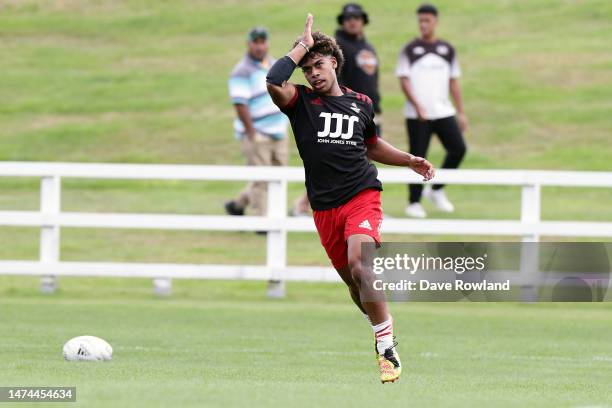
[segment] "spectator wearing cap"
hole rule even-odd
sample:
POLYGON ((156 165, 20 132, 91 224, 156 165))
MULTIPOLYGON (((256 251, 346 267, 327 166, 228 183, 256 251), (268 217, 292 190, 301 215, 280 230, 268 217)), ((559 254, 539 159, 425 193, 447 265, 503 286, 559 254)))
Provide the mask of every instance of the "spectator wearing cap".
MULTIPOLYGON (((234 120, 233 125, 235 136, 242 144, 242 149, 248 165, 259 166, 286 166, 288 161, 288 119, 271 100, 266 85, 266 74, 275 61, 269 54, 268 30, 263 27, 253 27, 247 35, 247 52, 238 64, 233 68, 228 82, 229 94, 237 116, 234 120)), ((239 194, 236 198, 225 203, 225 211, 231 215, 244 215, 246 208, 250 207, 256 215, 265 215, 267 200, 266 193, 267 187, 265 182, 250 182, 239 194)), ((303 215, 308 212, 309 204, 305 194, 297 200, 294 209, 290 212, 294 215, 303 215)))
MULTIPOLYGON (((287 119, 280 111, 272 101, 266 89, 266 75, 274 61, 268 54, 269 45, 268 38, 268 31, 262 27, 255 27, 248 33, 247 52, 242 59, 232 70, 229 81, 229 94, 237 115, 233 124, 235 136, 242 144, 242 149, 248 165, 260 166, 271 165, 286 165, 288 156, 287 133, 287 119)), ((236 199, 226 202, 225 207, 227 212, 232 215, 243 215, 247 207, 251 207, 257 215, 264 215, 266 211, 266 182, 251 182, 240 193, 236 199)))
MULTIPOLYGON (((432 4, 423 4, 417 10, 418 23, 421 36, 402 47, 396 69, 396 76, 400 79, 401 88, 406 96, 405 113, 410 152, 417 156, 426 157, 432 133, 437 134, 446 152, 441 168, 448 169, 458 168, 466 152, 466 145, 462 134, 467 128, 468 122, 464 111, 458 79, 461 73, 455 50, 450 43, 437 38, 436 31, 438 20, 438 10, 432 4), (454 102, 454 107, 449 97, 449 92, 454 102)), ((420 202, 422 194, 440 210, 446 212, 454 212, 454 207, 443 190, 444 185, 440 184, 425 188, 420 184, 410 184, 409 189, 409 203, 406 209, 406 215, 420 219, 426 217, 426 213, 420 202)))
MULTIPOLYGON (((337 18, 340 27, 335 34, 335 38, 343 53, 345 61, 339 79, 339 84, 347 87, 355 91, 369 96, 373 103, 374 111, 379 116, 381 112, 378 84, 379 64, 375 48, 367 41, 364 32, 364 28, 369 22, 369 16, 358 3, 345 4, 337 18)), ((376 117, 377 131, 380 137, 380 126, 376 117)))

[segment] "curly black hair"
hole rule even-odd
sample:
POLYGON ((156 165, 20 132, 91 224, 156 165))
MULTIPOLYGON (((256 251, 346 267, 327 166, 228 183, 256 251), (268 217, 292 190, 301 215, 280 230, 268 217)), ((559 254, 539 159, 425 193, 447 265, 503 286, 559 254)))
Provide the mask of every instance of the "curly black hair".
MULTIPOLYGON (((312 57, 316 54, 326 56, 332 56, 337 60, 336 74, 339 75, 344 63, 344 57, 341 49, 334 38, 317 31, 312 34, 314 45, 310 47, 310 51, 304 56, 298 65, 301 66, 302 62, 312 57)), ((294 42, 292 49, 298 45, 300 38, 294 42)))

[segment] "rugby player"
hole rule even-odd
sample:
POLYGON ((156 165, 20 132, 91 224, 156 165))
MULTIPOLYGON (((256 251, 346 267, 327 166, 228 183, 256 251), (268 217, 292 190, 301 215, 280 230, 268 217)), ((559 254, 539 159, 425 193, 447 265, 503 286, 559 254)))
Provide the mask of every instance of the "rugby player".
POLYGON ((374 332, 377 357, 382 383, 398 380, 401 373, 401 365, 393 333, 393 322, 383 295, 374 292, 372 269, 362 265, 361 243, 380 243, 380 228, 382 217, 380 193, 383 184, 377 179, 377 169, 369 160, 391 165, 409 167, 428 181, 434 176, 434 168, 428 161, 397 149, 376 135, 372 99, 338 84, 337 76, 343 65, 343 55, 334 38, 318 32, 312 33, 313 16, 308 14, 303 34, 293 45, 293 49, 273 65, 267 75, 267 88, 274 102, 290 120, 299 153, 305 167, 306 187, 319 237, 333 265, 347 286, 354 302, 371 324, 374 332), (287 82, 298 65, 310 87, 287 82))

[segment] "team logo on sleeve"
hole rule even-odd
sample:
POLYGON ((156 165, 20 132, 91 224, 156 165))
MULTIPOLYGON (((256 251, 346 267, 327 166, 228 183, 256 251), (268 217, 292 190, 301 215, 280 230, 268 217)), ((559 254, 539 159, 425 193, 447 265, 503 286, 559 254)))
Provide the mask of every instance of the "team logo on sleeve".
MULTIPOLYGON (((359 116, 340 114, 342 113, 337 113, 321 112, 319 116, 324 119, 323 129, 317 132, 317 135, 320 143, 337 143, 341 141, 343 142, 338 144, 346 144, 342 141, 353 138, 354 126, 359 120, 359 116), (327 138, 339 140, 337 141, 330 142, 327 138)), ((355 142, 347 142, 350 144, 355 144, 355 142)))

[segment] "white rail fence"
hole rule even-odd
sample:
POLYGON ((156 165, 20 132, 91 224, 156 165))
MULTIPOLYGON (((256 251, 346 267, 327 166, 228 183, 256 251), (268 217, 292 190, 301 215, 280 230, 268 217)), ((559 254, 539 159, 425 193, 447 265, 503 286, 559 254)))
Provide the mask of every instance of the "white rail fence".
MULTIPOLYGON (((297 168, 190 165, 157 165, 23 162, 0 162, 0 177, 41 177, 40 211, 0 211, 0 226, 40 227, 40 260, 33 261, 0 260, 0 275, 42 275, 42 290, 51 292, 56 288, 56 276, 153 277, 158 293, 168 292, 172 278, 230 279, 270 280, 269 291, 270 296, 282 296, 284 292, 284 281, 338 281, 336 273, 329 267, 300 267, 287 265, 287 232, 316 231, 311 218, 292 218, 287 216, 287 182, 304 182, 303 168, 297 168), (61 207, 61 182, 64 178, 151 180, 264 181, 268 183, 268 213, 266 217, 250 216, 236 217, 228 216, 62 212, 61 207), (268 231, 266 265, 161 264, 145 263, 74 262, 60 261, 60 231, 62 227, 222 231, 268 231)), ((522 188, 520 220, 508 220, 388 219, 383 222, 383 231, 387 233, 519 236, 526 242, 539 240, 540 236, 579 237, 612 237, 612 222, 560 221, 541 221, 541 186, 612 188, 612 172, 580 172, 513 170, 439 170, 434 182, 450 184, 514 186, 522 188)), ((420 182, 419 176, 405 169, 379 169, 380 180, 384 183, 397 183, 420 182)))

